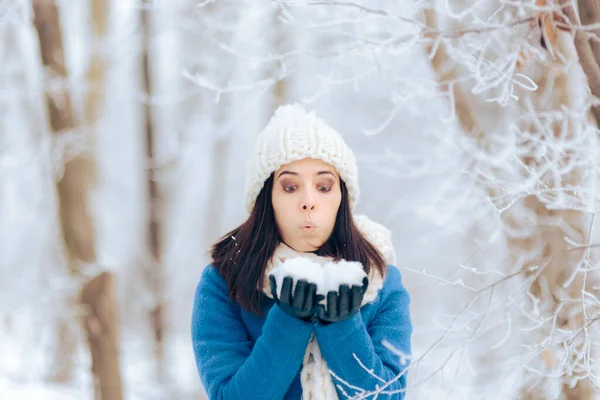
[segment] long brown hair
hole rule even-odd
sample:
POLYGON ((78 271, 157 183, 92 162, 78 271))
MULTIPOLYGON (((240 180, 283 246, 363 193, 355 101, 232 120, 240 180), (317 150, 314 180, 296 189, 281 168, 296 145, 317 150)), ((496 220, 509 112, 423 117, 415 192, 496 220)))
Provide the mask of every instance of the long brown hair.
MULTIPOLYGON (((211 250, 212 263, 227 282, 230 299, 238 303, 243 309, 262 315, 261 306, 263 298, 262 288, 264 283, 264 275, 268 262, 281 241, 274 215, 271 192, 273 187, 274 173, 265 182, 265 183, 247 220, 238 227, 223 236, 213 246, 211 250)), ((348 199, 348 193, 345 183, 341 180, 341 190, 342 196, 333 231, 330 237, 315 253, 324 256, 331 256, 337 261, 341 259, 360 262, 368 274, 372 267, 377 269, 381 276, 385 276, 386 262, 379 250, 365 238, 354 223, 348 199)))

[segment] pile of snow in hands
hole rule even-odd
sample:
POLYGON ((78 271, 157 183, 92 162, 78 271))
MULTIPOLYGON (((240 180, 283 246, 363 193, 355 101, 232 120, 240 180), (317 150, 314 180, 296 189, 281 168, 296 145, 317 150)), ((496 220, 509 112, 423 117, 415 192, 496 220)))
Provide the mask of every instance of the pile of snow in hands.
POLYGON ((277 285, 277 294, 280 298, 282 283, 284 278, 290 276, 293 280, 293 284, 292 293, 294 293, 295 286, 298 281, 303 279, 310 283, 316 284, 318 294, 326 296, 329 291, 338 291, 340 285, 345 284, 351 287, 354 285, 362 286, 363 280, 367 275, 364 271, 362 264, 359 262, 341 260, 337 262, 328 262, 322 265, 304 257, 298 257, 287 260, 276 267, 270 272, 274 275, 277 285))

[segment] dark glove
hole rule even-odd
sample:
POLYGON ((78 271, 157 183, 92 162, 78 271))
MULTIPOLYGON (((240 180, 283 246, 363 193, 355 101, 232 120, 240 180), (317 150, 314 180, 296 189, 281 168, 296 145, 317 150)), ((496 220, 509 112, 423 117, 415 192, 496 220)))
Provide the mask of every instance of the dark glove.
POLYGON ((369 282, 367 277, 364 277, 362 286, 353 285, 351 289, 348 284, 340 285, 338 292, 331 291, 327 294, 326 307, 320 304, 316 311, 315 316, 320 322, 325 324, 342 321, 353 317, 360 309, 369 282))
POLYGON ((281 309, 290 315, 308 321, 310 321, 314 315, 318 304, 325 296, 316 294, 316 285, 313 283, 309 283, 305 280, 299 280, 296 284, 293 296, 292 295, 293 279, 290 277, 285 277, 283 280, 280 297, 277 296, 277 284, 274 276, 270 274, 269 278, 271 293, 274 299, 281 309))

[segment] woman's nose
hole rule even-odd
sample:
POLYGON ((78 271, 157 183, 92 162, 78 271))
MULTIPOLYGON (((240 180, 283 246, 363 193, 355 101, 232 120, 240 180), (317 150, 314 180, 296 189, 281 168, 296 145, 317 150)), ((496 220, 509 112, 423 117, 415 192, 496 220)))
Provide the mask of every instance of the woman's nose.
POLYGON ((305 202, 304 204, 303 202, 302 209, 305 210, 311 210, 311 212, 314 208, 315 207, 313 203, 305 202))
POLYGON ((301 206, 302 210, 306 211, 310 211, 314 210, 315 206, 315 200, 313 196, 309 193, 305 193, 305 195, 301 202, 301 206))

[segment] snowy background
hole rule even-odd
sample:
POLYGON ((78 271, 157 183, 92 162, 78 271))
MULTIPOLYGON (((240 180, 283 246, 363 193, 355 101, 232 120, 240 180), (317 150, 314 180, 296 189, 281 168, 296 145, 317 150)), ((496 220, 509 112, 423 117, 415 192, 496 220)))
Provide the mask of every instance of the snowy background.
POLYGON ((125 399, 203 399, 188 330, 194 289, 207 262, 210 243, 243 221, 244 166, 256 136, 279 103, 302 102, 342 133, 358 159, 362 194, 356 209, 391 229, 400 270, 411 297, 414 360, 409 375, 409 399, 600 398, 596 389, 598 320, 597 222, 600 149, 594 99, 571 36, 561 29, 554 3, 543 1, 341 1, 57 0, 68 79, 51 79, 42 65, 32 2, 25 0, 0 0, 0 399, 94 399, 90 351, 77 317, 81 311, 67 302, 80 290, 81 275, 69 271, 59 212, 57 183, 63 176, 65 163, 82 154, 96 164, 97 179, 85 187, 94 228, 95 262, 79 263, 84 277, 105 269, 116 277, 120 368, 125 399), (77 126, 65 133, 51 132, 44 94, 58 88, 69 92, 77 126), (91 126, 82 122, 83 106, 90 90, 91 53, 98 50, 106 65, 98 120, 91 126), (160 193, 160 260, 155 264, 148 249, 148 168, 153 168, 160 193), (150 310, 156 301, 155 280, 164 288, 164 360, 154 358, 150 310), (69 327, 73 364, 69 380, 58 382, 56 368, 66 354, 60 352, 58 326, 69 327), (102 38, 93 35, 95 3, 108 9, 108 30, 102 38), (149 108, 155 135, 154 157, 149 160, 145 149, 144 111, 149 108), (144 35, 148 48, 152 94, 143 87, 142 54, 144 35), (161 265, 159 278, 148 278, 154 264, 161 265), (142 30, 141 13, 147 14, 149 31, 142 30), (159 362, 167 368, 161 378, 156 375, 159 362))

